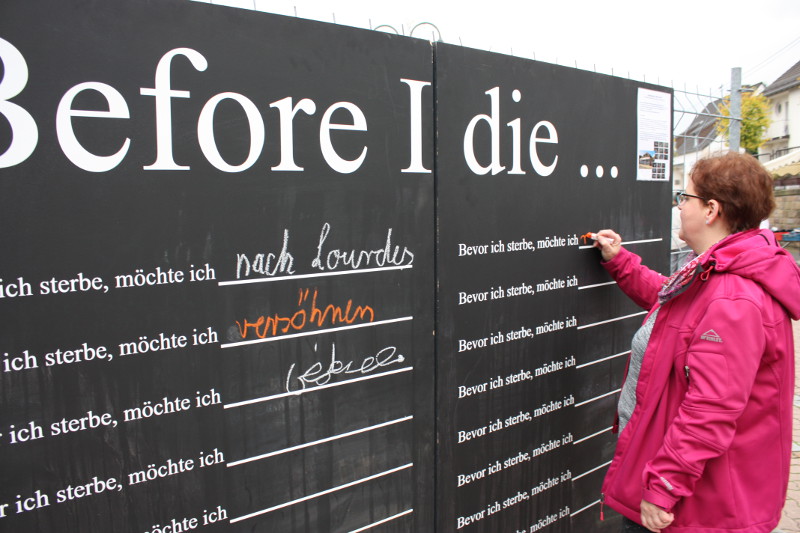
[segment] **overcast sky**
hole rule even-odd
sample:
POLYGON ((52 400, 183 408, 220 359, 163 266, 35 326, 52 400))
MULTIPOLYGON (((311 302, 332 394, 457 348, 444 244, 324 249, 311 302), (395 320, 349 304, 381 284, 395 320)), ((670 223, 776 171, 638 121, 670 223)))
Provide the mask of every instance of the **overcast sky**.
MULTIPOLYGON (((742 67, 744 83, 771 82, 800 60, 800 0, 733 0, 712 2, 707 0, 673 0, 658 2, 623 0, 602 2, 595 0, 492 0, 485 2, 446 0, 402 0, 391 2, 384 0, 214 0, 209 3, 244 7, 261 11, 328 22, 363 28, 390 25, 406 35, 420 22, 430 22, 436 26, 445 42, 550 62, 640 80, 707 93, 729 88, 731 67, 742 67)), ((414 37, 430 38, 435 29, 423 24, 414 31, 414 37)))

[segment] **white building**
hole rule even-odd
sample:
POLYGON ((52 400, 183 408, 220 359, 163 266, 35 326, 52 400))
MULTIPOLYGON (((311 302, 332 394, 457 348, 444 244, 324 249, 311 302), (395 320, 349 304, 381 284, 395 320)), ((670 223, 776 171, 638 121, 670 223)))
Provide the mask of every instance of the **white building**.
POLYGON ((770 99, 772 122, 766 133, 767 141, 759 150, 759 160, 770 168, 769 162, 784 157, 791 152, 800 151, 800 62, 798 62, 764 90, 764 95, 770 99))

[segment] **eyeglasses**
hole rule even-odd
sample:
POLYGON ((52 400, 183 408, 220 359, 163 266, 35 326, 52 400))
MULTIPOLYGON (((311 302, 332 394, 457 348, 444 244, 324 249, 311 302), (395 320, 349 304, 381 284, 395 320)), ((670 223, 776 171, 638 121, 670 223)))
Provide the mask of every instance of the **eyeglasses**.
POLYGON ((674 196, 675 201, 679 206, 684 204, 689 198, 696 198, 700 199, 704 202, 706 202, 706 199, 702 197, 696 195, 688 194, 683 191, 677 191, 674 196))

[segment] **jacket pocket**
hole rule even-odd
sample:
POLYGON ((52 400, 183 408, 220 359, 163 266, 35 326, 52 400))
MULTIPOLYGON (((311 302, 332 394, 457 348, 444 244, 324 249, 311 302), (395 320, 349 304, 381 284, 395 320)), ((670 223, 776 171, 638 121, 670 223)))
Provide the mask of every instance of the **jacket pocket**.
POLYGON ((726 357, 722 354, 703 352, 690 352, 686 358, 686 363, 684 371, 687 377, 689 392, 697 397, 712 400, 717 400, 727 397, 729 385, 729 371, 726 357))

